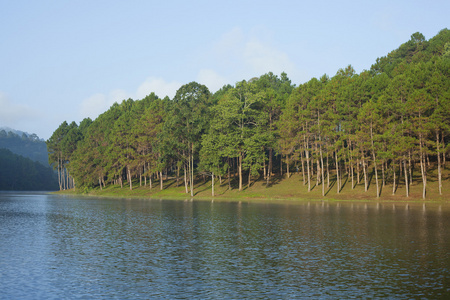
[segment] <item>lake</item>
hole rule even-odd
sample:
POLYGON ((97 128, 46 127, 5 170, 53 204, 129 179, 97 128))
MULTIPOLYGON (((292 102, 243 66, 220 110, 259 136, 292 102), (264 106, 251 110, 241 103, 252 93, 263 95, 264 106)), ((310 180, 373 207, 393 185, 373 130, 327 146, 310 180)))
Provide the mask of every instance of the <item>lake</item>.
POLYGON ((329 202, 269 203, 107 199, 50 195, 42 193, 0 193, 0 299, 192 299, 268 299, 319 298, 323 299, 354 298, 449 298, 450 292, 450 207, 438 204, 346 203, 329 202))

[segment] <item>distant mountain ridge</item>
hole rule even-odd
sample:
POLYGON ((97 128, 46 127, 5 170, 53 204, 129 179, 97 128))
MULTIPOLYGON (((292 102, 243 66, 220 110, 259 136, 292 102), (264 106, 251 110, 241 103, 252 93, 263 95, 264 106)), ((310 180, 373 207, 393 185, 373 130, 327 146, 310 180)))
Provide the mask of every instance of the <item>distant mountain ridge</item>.
POLYGON ((48 155, 47 146, 44 140, 39 138, 36 134, 31 134, 18 130, 13 129, 6 127, 0 127, 0 148, 4 148, 9 150, 14 153, 38 162, 47 167, 49 166, 48 159, 48 155))
POLYGON ((22 136, 24 134, 28 137, 33 136, 37 137, 37 139, 43 142, 45 142, 45 140, 43 138, 39 138, 35 133, 30 134, 30 133, 19 130, 14 129, 6 126, 0 126, 0 131, 4 130, 6 133, 11 132, 12 132, 20 136, 22 136))
POLYGON ((38 162, 14 153, 7 149, 0 149, 0 190, 13 191, 51 191, 56 190, 58 186, 57 179, 57 175, 49 166, 45 166, 38 162))

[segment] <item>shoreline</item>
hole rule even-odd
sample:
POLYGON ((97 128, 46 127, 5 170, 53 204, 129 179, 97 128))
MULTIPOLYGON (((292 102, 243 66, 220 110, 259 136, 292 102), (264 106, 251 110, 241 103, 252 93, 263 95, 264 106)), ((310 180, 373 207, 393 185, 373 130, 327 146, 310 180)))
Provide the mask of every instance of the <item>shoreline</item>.
POLYGON ((326 196, 322 196, 321 186, 315 187, 309 192, 300 180, 300 175, 294 174, 289 178, 278 178, 267 188, 264 180, 255 181, 251 186, 239 191, 235 189, 228 190, 228 183, 225 179, 221 185, 215 184, 215 196, 211 196, 211 181, 198 180, 195 185, 193 197, 185 193, 184 185, 176 186, 176 179, 168 179, 164 181, 164 189, 160 191, 158 183, 150 191, 149 186, 139 186, 138 180, 131 191, 128 185, 123 187, 110 185, 101 190, 97 187, 84 192, 80 189, 58 191, 52 192, 55 194, 81 196, 132 199, 154 199, 188 201, 218 201, 235 202, 239 201, 246 202, 278 203, 285 202, 297 203, 326 201, 331 202, 388 203, 409 203, 430 204, 434 203, 445 204, 450 204, 450 183, 446 180, 443 186, 443 195, 438 195, 436 182, 430 182, 427 186, 427 199, 422 199, 422 184, 413 184, 410 188, 410 196, 406 197, 403 185, 398 185, 396 195, 392 195, 392 185, 383 186, 381 196, 377 199, 374 187, 370 187, 368 191, 364 192, 363 184, 355 185, 353 189, 349 185, 344 186, 338 194, 331 184, 328 189, 326 196))

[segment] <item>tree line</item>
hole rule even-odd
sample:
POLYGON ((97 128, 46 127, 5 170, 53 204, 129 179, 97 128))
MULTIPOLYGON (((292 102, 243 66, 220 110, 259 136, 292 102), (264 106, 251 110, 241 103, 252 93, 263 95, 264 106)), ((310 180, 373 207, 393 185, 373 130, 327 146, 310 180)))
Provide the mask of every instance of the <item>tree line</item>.
POLYGON ((0 148, 3 148, 11 150, 14 153, 30 158, 31 160, 40 162, 44 166, 48 167, 48 154, 47 147, 45 141, 40 139, 36 134, 27 134, 23 133, 20 135, 11 131, 0 130, 0 148))
POLYGON ((49 166, 45 166, 38 162, 14 153, 8 149, 0 148, 0 190, 15 191, 52 191, 57 190, 58 187, 55 173, 49 166))
POLYGON ((370 69, 357 74, 351 65, 341 69, 332 78, 326 75, 295 86, 284 72, 279 76, 269 73, 225 87, 212 94, 206 86, 193 82, 180 87, 173 99, 159 97, 153 93, 140 100, 129 99, 115 104, 93 121, 87 117, 80 124, 63 122, 47 142, 50 163, 57 169, 60 189, 78 187, 103 189, 107 184, 128 185, 132 190, 134 180, 150 188, 158 181, 160 190, 164 188, 164 177, 171 176, 176 179, 176 185, 184 185, 186 194, 194 195, 194 183, 199 175, 210 176, 214 195, 214 180, 226 181, 231 188, 233 182, 239 190, 261 177, 269 187, 275 175, 290 176, 293 169, 301 174, 303 183, 309 191, 315 186, 321 187, 323 196, 333 180, 338 194, 347 180, 353 188, 358 184, 364 184, 366 192, 374 177, 377 198, 383 186, 390 182, 394 194, 401 184, 409 197, 409 187, 416 179, 423 183, 423 198, 426 197, 427 180, 431 169, 436 168, 439 190, 442 195, 442 173, 449 151, 450 113, 450 30, 444 29, 428 41, 419 33, 413 34, 410 40, 384 57, 378 58, 370 69))

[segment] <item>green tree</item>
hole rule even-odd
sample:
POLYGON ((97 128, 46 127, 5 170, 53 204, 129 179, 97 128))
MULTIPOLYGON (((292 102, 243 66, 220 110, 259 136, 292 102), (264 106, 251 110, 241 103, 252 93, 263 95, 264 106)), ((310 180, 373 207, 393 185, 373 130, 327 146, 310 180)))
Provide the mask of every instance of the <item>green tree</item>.
POLYGON ((153 99, 140 118, 137 119, 134 125, 136 138, 136 147, 138 155, 138 160, 141 171, 142 170, 145 177, 149 176, 150 190, 152 187, 152 175, 159 173, 158 176, 160 179, 160 187, 162 190, 162 170, 163 164, 161 164, 161 157, 163 156, 162 149, 161 136, 164 123, 166 116, 166 110, 167 102, 158 98, 154 94, 150 95, 153 99))
MULTIPOLYGON (((178 143, 174 146, 178 149, 179 157, 183 163, 185 172, 187 171, 189 179, 190 191, 192 198, 194 195, 194 159, 200 149, 201 144, 200 139, 201 135, 205 132, 208 122, 208 107, 209 99, 211 95, 207 87, 192 81, 191 83, 184 85, 178 89, 170 109, 170 116, 164 124, 164 131, 166 136, 173 136, 178 143)), ((187 188, 187 181, 185 183, 187 188)))
POLYGON ((65 189, 65 180, 64 182, 65 174, 65 169, 66 159, 64 155, 63 141, 66 135, 70 129, 68 124, 65 120, 55 131, 52 135, 47 141, 47 147, 49 155, 49 163, 53 168, 57 170, 59 187, 61 190, 65 189))

